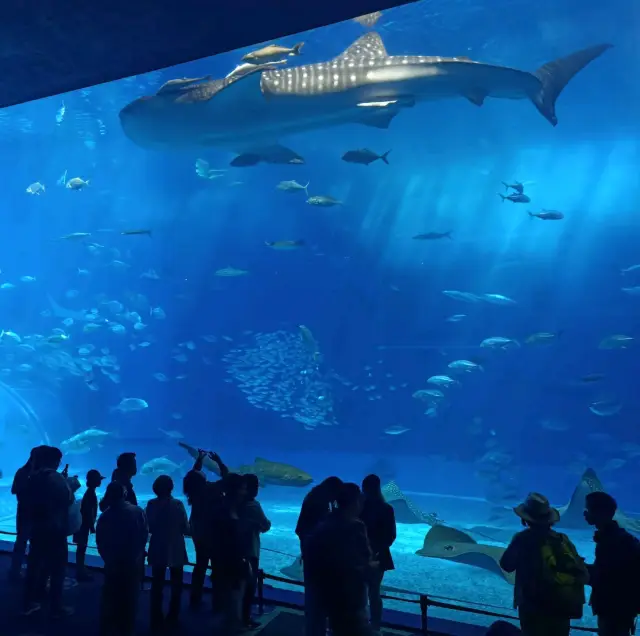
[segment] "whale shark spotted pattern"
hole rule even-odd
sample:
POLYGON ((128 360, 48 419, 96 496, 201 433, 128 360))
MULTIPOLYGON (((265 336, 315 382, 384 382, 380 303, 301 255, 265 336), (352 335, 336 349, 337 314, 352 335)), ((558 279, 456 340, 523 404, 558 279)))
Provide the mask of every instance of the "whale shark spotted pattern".
POLYGON ((595 45, 548 63, 532 73, 511 68, 473 61, 465 56, 450 57, 410 55, 390 56, 379 34, 370 32, 357 40, 337 57, 324 62, 284 68, 261 66, 223 79, 209 80, 202 78, 175 82, 168 89, 134 100, 120 111, 122 129, 132 141, 144 148, 167 149, 190 147, 210 147, 242 153, 260 154, 261 149, 272 148, 285 136, 347 123, 357 123, 385 129, 399 112, 420 102, 463 97, 476 106, 482 106, 486 98, 529 99, 552 126, 557 124, 555 106, 557 98, 573 76, 608 49, 610 44, 595 45))

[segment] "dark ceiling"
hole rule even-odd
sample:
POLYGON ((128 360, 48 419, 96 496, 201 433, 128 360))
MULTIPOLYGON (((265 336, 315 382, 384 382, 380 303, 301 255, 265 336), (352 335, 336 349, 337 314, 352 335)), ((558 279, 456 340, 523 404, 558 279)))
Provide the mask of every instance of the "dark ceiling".
POLYGON ((36 4, 20 0, 9 0, 3 4, 0 25, 0 108, 182 63, 351 18, 403 4, 409 0, 327 0, 320 2, 305 0, 124 0, 39 0, 36 4))

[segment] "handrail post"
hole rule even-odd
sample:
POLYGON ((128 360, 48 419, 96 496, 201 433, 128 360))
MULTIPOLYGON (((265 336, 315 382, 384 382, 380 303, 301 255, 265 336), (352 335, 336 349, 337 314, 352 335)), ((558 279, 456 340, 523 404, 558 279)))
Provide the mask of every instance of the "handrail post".
POLYGON ((420 598, 420 603, 421 625, 421 631, 424 635, 428 635, 428 614, 429 600, 427 595, 421 593, 420 598))
POLYGON ((264 615, 264 589, 265 573, 263 569, 258 569, 257 584, 258 608, 259 615, 264 615))

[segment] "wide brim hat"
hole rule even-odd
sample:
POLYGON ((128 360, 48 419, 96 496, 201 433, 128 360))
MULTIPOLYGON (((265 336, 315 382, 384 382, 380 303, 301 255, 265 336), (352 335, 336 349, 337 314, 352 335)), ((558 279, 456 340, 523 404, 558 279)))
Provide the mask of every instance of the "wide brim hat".
POLYGON ((551 506, 547 498, 540 494, 535 492, 529 494, 524 502, 515 507, 514 511, 516 515, 528 523, 542 525, 555 525, 560 519, 560 515, 559 511, 551 506))

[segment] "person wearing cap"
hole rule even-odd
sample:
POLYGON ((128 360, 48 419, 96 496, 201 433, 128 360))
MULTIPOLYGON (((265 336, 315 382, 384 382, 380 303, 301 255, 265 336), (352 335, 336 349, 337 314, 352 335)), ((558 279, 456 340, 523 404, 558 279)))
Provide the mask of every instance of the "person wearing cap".
POLYGON ((583 559, 579 556, 575 547, 566 535, 556 532, 552 528, 560 519, 559 511, 551 506, 547 498, 538 493, 530 493, 524 502, 513 508, 525 529, 514 536, 500 560, 500 566, 507 573, 515 572, 514 605, 518 611, 522 631, 525 636, 569 636, 571 618, 581 618, 585 601, 584 586, 589 578, 583 559))
POLYGON ((90 469, 86 476, 86 485, 87 489, 81 501, 80 510, 82 521, 80 529, 73 535, 73 539, 76 544, 76 580, 80 582, 92 581, 92 577, 87 572, 85 566, 85 558, 90 534, 95 534, 95 525, 97 517, 98 507, 98 502, 96 490, 105 478, 101 474, 98 470, 90 469))

